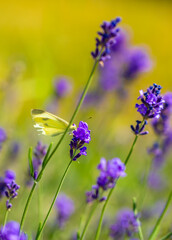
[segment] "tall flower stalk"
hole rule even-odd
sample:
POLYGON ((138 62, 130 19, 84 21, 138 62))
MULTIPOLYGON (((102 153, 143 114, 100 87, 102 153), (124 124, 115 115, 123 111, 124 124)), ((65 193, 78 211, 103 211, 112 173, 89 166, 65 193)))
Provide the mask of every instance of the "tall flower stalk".
MULTIPOLYGON (((136 104, 135 107, 136 107, 138 112, 142 115, 143 119, 142 121, 137 120, 136 123, 136 127, 135 127, 131 125, 131 128, 134 134, 136 135, 132 145, 128 154, 124 162, 126 166, 130 158, 139 135, 145 135, 149 133, 143 129, 145 128, 145 127, 147 123, 147 119, 158 118, 160 117, 161 111, 162 110, 164 106, 164 102, 165 102, 163 98, 160 94, 160 91, 162 87, 156 84, 154 84, 148 88, 146 92, 140 91, 140 95, 137 100, 141 100, 141 104, 136 104)), ((109 193, 107 197, 107 199, 102 209, 99 222, 96 233, 95 240, 98 240, 100 235, 103 219, 104 213, 107 205, 112 194, 114 188, 112 188, 109 193)))
POLYGON ((169 206, 172 199, 172 190, 169 195, 166 203, 163 210, 158 219, 155 225, 155 226, 152 231, 148 239, 150 240, 154 240, 155 239, 158 232, 159 227, 162 220, 169 206))
MULTIPOLYGON (((98 240, 100 235, 102 225, 103 219, 104 214, 110 198, 113 192, 114 188, 111 188, 111 189, 108 194, 107 198, 103 206, 101 213, 99 222, 96 233, 95 240, 98 240)), ((125 167, 126 165, 127 164, 130 157, 133 151, 135 145, 138 138, 138 136, 136 136, 131 147, 129 152, 126 158, 125 163, 125 167)))
POLYGON ((37 184, 40 180, 41 179, 46 166, 57 150, 62 142, 68 131, 73 122, 73 121, 77 114, 83 102, 88 90, 92 80, 93 76, 94 73, 99 62, 101 61, 101 63, 108 57, 110 56, 109 47, 112 43, 117 35, 119 29, 115 26, 120 22, 120 18, 116 18, 116 19, 110 22, 103 25, 102 26, 103 32, 98 34, 102 37, 101 38, 100 40, 96 39, 97 42, 96 47, 96 54, 91 53, 93 54, 92 55, 95 60, 94 64, 83 91, 81 95, 80 99, 77 105, 69 122, 69 123, 60 139, 52 151, 46 155, 43 162, 44 162, 43 166, 36 180, 33 185, 27 200, 21 220, 20 225, 20 231, 22 230, 27 211, 33 194, 37 184))

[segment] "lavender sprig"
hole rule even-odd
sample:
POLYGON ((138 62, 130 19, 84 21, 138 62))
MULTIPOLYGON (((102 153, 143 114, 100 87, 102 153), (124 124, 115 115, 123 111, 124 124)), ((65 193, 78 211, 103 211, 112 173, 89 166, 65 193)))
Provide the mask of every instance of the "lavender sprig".
MULTIPOLYGON (((137 111, 143 116, 143 120, 141 125, 140 128, 142 128, 145 123, 144 120, 145 120, 149 118, 159 118, 160 116, 161 110, 163 109, 164 103, 165 102, 163 98, 160 94, 160 91, 162 87, 156 84, 153 84, 153 86, 150 86, 145 93, 142 91, 140 91, 140 97, 137 98, 140 99, 141 99, 142 104, 136 104, 137 111)), ((112 188, 109 193, 105 202, 104 206, 103 206, 96 234, 95 240, 98 240, 100 235, 103 218, 104 213, 109 200, 112 194, 113 190, 113 188, 112 188)), ((126 166, 131 155, 133 151, 135 145, 138 138, 139 134, 135 134, 135 132, 133 133, 136 135, 132 145, 124 163, 125 165, 126 166)), ((140 131, 138 128, 138 133, 140 133, 140 131)))
POLYGON ((116 39, 115 39, 119 31, 119 28, 116 28, 117 24, 121 21, 121 18, 117 17, 117 18, 109 22, 105 21, 103 23, 101 26, 102 30, 102 32, 98 32, 98 34, 100 37, 101 38, 96 38, 96 48, 94 52, 91 52, 92 56, 94 59, 98 59, 99 57, 99 61, 103 63, 106 60, 110 58, 110 47, 116 43, 116 39))
POLYGON ((84 143, 89 143, 91 139, 90 135, 90 131, 88 128, 88 127, 87 123, 81 121, 79 124, 78 128, 74 131, 73 132, 72 144, 70 144, 70 159, 71 159, 66 169, 65 170, 60 182, 57 188, 56 192, 54 196, 51 204, 46 216, 42 224, 38 230, 36 238, 37 240, 40 239, 42 232, 50 214, 53 207, 56 201, 58 195, 63 183, 69 169, 72 163, 82 155, 81 152, 82 151, 81 149, 84 143), (79 149, 80 149, 80 153, 75 156, 75 152, 79 149), (73 151, 72 153, 74 147, 75 145, 75 151, 73 155, 73 151))

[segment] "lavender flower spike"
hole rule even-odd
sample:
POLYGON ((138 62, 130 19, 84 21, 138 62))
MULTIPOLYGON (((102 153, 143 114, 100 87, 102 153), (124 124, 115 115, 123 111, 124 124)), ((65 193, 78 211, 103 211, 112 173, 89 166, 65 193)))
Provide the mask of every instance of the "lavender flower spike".
POLYGON ((90 192, 86 192, 86 199, 87 203, 97 200, 100 202, 104 201, 107 199, 103 196, 100 197, 100 191, 105 191, 109 189, 114 187, 118 178, 120 177, 124 177, 126 176, 125 169, 125 165, 121 161, 119 158, 113 158, 112 160, 106 161, 105 157, 100 160, 100 164, 97 167, 98 170, 100 170, 100 174, 98 178, 97 179, 97 184, 92 186, 92 190, 90 192))
POLYGON ((7 183, 6 187, 7 189, 5 192, 5 194, 8 200, 6 201, 6 205, 7 209, 11 209, 12 205, 10 202, 11 200, 17 197, 18 193, 19 192, 17 192, 20 187, 20 186, 15 183, 15 181, 10 182, 12 183, 7 183))
POLYGON ((142 103, 139 105, 140 104, 136 104, 137 111, 142 115, 144 119, 153 118, 159 118, 162 110, 163 109, 165 100, 163 98, 160 94, 161 86, 156 84, 153 84, 153 86, 151 86, 148 88, 146 92, 140 91, 140 96, 137 98, 140 99, 142 103))
POLYGON ((87 154, 86 149, 87 151, 87 147, 84 146, 85 143, 89 143, 91 139, 90 134, 90 130, 88 130, 88 126, 87 123, 81 121, 77 129, 73 131, 73 137, 70 143, 70 156, 71 160, 76 161, 81 155, 85 155, 86 156, 87 154), (78 154, 77 151, 80 151, 78 154))
POLYGON ((62 194, 58 196, 56 202, 56 207, 58 212, 57 221, 59 228, 63 228, 65 225, 67 221, 73 213, 74 211, 74 204, 72 200, 64 194, 62 194))
MULTIPOLYGON (((41 167, 43 159, 46 154, 47 150, 47 146, 42 144, 43 143, 39 141, 36 146, 34 150, 33 159, 34 176, 35 181, 36 180, 38 175, 39 169, 41 167)), ((28 171, 29 173, 28 172, 28 177, 27 184, 28 186, 31 185, 32 181, 33 181, 31 175, 30 176, 30 171, 28 171)))
POLYGON ((19 223, 14 221, 9 221, 11 222, 6 223, 6 225, 1 227, 0 232, 0 239, 3 240, 27 240, 28 238, 26 234, 22 232, 20 234, 20 227, 19 223))
POLYGON ((0 127, 0 150, 2 147, 3 142, 5 142, 7 138, 7 137, 6 133, 4 129, 0 127))
POLYGON ((139 231, 138 230, 139 224, 137 220, 137 216, 134 215, 133 211, 132 211, 128 209, 124 209, 120 211, 117 216, 116 221, 111 227, 110 230, 110 235, 113 239, 117 240, 121 240, 126 238, 127 237, 133 237, 134 233, 139 231))
POLYGON ((135 128, 132 124, 131 127, 131 128, 134 134, 137 135, 144 135, 148 134, 148 131, 143 131, 145 127, 146 124, 147 126, 147 122, 146 119, 141 127, 141 124, 142 122, 138 120, 136 120, 136 124, 137 123, 135 128))
POLYGON ((109 22, 103 22, 102 26, 101 24, 102 32, 98 32, 99 37, 100 35, 100 39, 98 38, 96 38, 96 47, 95 51, 91 53, 93 58, 96 59, 99 57, 99 61, 102 62, 106 61, 105 60, 110 58, 110 48, 116 41, 115 39, 119 31, 119 28, 116 28, 117 24, 121 21, 121 18, 117 17, 117 18, 109 22))

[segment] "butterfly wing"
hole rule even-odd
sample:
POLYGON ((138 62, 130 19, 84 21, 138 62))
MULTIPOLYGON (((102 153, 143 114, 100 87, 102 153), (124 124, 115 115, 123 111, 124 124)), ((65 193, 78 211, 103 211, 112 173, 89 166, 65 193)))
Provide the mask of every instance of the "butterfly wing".
MULTIPOLYGON (((38 109, 34 109, 31 111, 32 117, 35 123, 34 127, 37 128, 38 131, 40 131, 45 135, 56 136, 63 133, 69 124, 69 123, 61 118, 43 110, 38 109)), ((75 130, 76 127, 72 125, 69 129, 69 132, 75 130)))

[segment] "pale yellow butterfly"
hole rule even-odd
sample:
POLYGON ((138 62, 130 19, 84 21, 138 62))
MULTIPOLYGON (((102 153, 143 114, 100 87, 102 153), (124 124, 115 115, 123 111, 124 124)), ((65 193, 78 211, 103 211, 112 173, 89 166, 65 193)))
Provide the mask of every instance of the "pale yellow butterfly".
MULTIPOLYGON (((68 122, 57 116, 43 110, 37 109, 33 109, 31 112, 32 117, 35 123, 34 127, 43 134, 46 135, 53 136, 57 136, 64 133, 69 124, 68 122)), ((71 125, 69 128, 69 133, 70 133, 77 128, 76 127, 75 125, 71 125)))

